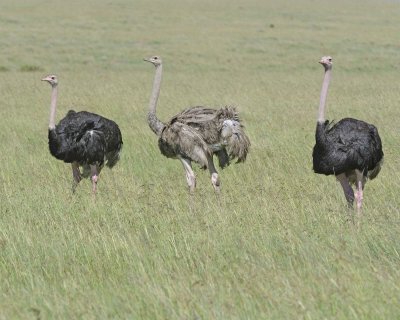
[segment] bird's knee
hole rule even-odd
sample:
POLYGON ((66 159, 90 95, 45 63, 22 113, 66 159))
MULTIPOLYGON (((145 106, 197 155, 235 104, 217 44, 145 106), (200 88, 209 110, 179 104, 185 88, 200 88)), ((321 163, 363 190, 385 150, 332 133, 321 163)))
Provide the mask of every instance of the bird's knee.
POLYGON ((363 192, 359 191, 358 190, 355 194, 356 201, 359 202, 363 200, 363 192))
POLYGON ((191 174, 187 173, 186 176, 187 182, 189 189, 191 192, 194 191, 194 190, 196 186, 196 178, 194 174, 191 174))
POLYGON ((93 175, 91 178, 91 179, 93 183, 97 183, 98 181, 98 176, 97 175, 93 175))
POLYGON ((220 181, 218 173, 212 173, 211 177, 211 181, 214 188, 218 193, 220 190, 220 181))

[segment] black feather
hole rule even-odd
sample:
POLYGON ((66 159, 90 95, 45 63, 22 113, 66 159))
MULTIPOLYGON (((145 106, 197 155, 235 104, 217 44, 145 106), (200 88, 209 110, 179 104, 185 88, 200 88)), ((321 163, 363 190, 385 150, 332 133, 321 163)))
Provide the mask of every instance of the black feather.
POLYGON ((107 166, 112 167, 117 163, 122 146, 122 136, 118 125, 113 121, 96 114, 84 111, 78 112, 71 110, 66 115, 53 130, 49 130, 48 136, 50 153, 55 157, 67 163, 77 162, 81 165, 94 164, 101 166, 105 163, 107 166))
POLYGON ((350 118, 345 118, 334 124, 325 121, 325 123, 317 123, 316 134, 316 143, 313 150, 313 169, 316 173, 328 175, 337 175, 343 173, 347 174, 356 169, 362 171, 366 177, 369 171, 373 171, 376 173, 370 176, 371 179, 375 177, 379 171, 380 162, 383 158, 382 144, 376 127, 363 121, 350 118))

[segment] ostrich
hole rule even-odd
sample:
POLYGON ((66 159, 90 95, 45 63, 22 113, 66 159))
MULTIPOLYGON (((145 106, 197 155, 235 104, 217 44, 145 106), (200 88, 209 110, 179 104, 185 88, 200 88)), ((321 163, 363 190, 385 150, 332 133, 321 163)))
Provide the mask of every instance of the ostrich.
POLYGON ((111 168, 118 162, 121 149, 123 144, 120 130, 117 124, 113 121, 96 114, 84 111, 76 112, 73 110, 68 111, 67 115, 55 126, 55 116, 56 112, 58 80, 55 75, 48 75, 41 81, 47 81, 52 87, 49 125, 48 136, 50 153, 56 158, 72 165, 73 183, 73 192, 83 176, 91 178, 93 195, 95 193, 99 174, 104 164, 111 168), (81 175, 80 166, 84 167, 81 175))
POLYGON ((363 189, 367 179, 374 179, 380 171, 383 160, 383 154, 381 140, 376 127, 363 121, 358 120, 351 118, 345 118, 334 124, 325 119, 325 106, 329 83, 331 78, 332 60, 331 56, 324 56, 319 62, 325 68, 325 73, 321 92, 319 110, 315 136, 316 142, 313 151, 313 169, 315 173, 329 175, 335 175, 342 187, 349 207, 353 206, 354 199, 356 199, 357 211, 360 215, 362 206, 363 194, 363 189), (355 194, 350 184, 355 184, 356 190, 355 194))
POLYGON ((193 161, 199 164, 201 168, 209 170, 213 187, 217 194, 220 190, 220 179, 213 161, 213 154, 217 155, 221 169, 229 165, 231 160, 237 158, 237 162, 244 162, 246 158, 250 145, 250 141, 244 132, 237 113, 234 107, 225 107, 218 110, 199 106, 193 107, 185 110, 172 118, 166 123, 161 122, 156 115, 156 107, 160 91, 162 72, 162 60, 157 55, 143 60, 153 64, 156 69, 152 92, 150 99, 148 116, 147 117, 148 123, 153 132, 159 137, 158 145, 162 154, 169 158, 174 158, 180 160, 185 170, 187 182, 190 193, 194 192, 196 185, 196 180, 191 163, 193 161))
POLYGON ((238 113, 234 107, 230 106, 223 107, 219 109, 215 109, 199 106, 186 109, 172 118, 170 122, 176 121, 186 124, 195 129, 199 132, 204 140, 218 158, 219 165, 222 169, 229 165, 231 160, 237 158, 237 162, 245 162, 250 145, 249 139, 243 130, 243 126, 240 122, 238 113))

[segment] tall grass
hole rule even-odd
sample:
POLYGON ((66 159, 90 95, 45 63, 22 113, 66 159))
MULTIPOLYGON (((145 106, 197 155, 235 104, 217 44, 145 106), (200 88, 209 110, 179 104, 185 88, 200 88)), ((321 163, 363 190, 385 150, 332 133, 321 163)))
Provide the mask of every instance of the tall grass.
POLYGON ((53 318, 241 319, 292 318, 321 319, 392 319, 400 316, 399 226, 400 216, 399 180, 399 68, 400 48, 397 44, 400 10, 398 2, 372 1, 215 1, 65 1, 33 0, 29 2, 2 0, 0 7, 0 129, 1 153, 0 188, 0 319, 53 318), (188 196, 183 169, 179 162, 164 158, 158 150, 156 138, 147 126, 145 118, 154 70, 141 59, 154 54, 162 55, 165 66, 158 113, 165 120, 190 105, 237 105, 252 142, 252 148, 247 162, 221 171, 222 193, 218 198, 214 193, 207 173, 195 168, 198 180, 196 195, 188 196), (384 167, 377 179, 366 184, 364 207, 359 230, 352 222, 354 213, 347 210, 340 186, 333 178, 312 174, 311 159, 318 100, 323 71, 316 61, 326 53, 334 57, 333 78, 328 98, 328 119, 350 116, 374 123, 379 129, 385 152, 384 167), (57 73, 60 81, 58 120, 71 108, 96 112, 116 121, 122 130, 124 145, 121 161, 112 171, 106 169, 101 173, 96 200, 90 194, 90 181, 83 181, 74 195, 70 192, 72 177, 69 166, 51 157, 47 145, 47 128, 50 88, 39 80, 47 73, 57 73))

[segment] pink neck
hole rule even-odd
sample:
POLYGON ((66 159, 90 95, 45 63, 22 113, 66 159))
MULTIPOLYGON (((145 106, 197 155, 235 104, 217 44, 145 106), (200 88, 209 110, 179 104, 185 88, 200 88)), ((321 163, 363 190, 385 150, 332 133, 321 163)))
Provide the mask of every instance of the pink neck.
POLYGON ((331 74, 331 69, 326 69, 325 72, 323 83, 321 91, 319 109, 318 115, 318 119, 317 121, 322 124, 325 120, 325 113, 326 101, 331 74))
POLYGON ((57 94, 57 86, 53 86, 52 88, 51 101, 50 112, 49 125, 49 129, 51 130, 55 128, 55 118, 56 112, 57 94))

